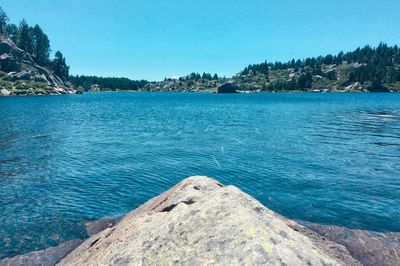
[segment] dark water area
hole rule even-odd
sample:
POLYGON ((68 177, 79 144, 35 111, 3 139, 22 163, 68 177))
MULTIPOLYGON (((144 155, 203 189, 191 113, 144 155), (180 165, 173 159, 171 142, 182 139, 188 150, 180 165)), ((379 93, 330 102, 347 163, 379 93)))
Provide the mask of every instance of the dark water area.
POLYGON ((190 175, 205 175, 218 179, 223 183, 235 185, 256 198, 268 207, 291 219, 385 232, 389 231, 400 232, 400 94, 246 94, 230 95, 179 93, 91 93, 82 95, 32 97, 0 97, 0 259, 56 245, 65 241, 86 238, 85 221, 126 213, 190 175))

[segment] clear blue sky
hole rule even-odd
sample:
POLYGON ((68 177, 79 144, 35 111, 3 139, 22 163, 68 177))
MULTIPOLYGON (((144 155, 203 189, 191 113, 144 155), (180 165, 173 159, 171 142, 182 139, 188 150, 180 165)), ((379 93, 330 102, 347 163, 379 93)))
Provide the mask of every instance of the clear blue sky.
POLYGON ((250 63, 298 58, 347 51, 366 44, 376 45, 381 41, 391 44, 400 44, 400 0, 394 0, 252 0, 113 0, 1 0, 0 4, 15 24, 24 17, 30 24, 39 24, 49 36, 53 50, 61 50, 66 57, 72 74, 92 74, 106 76, 124 76, 137 79, 159 80, 165 77, 179 76, 194 72, 210 72, 228 76, 233 75, 250 63))

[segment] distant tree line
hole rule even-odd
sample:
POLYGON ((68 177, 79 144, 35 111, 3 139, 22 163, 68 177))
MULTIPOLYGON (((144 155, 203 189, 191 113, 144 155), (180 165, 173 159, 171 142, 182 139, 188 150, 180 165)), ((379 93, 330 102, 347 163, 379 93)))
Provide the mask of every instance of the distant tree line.
POLYGON ((98 85, 99 88, 103 90, 107 89, 108 90, 137 90, 142 88, 149 82, 145 80, 133 80, 126 78, 108 77, 86 76, 83 75, 79 76, 78 75, 74 76, 70 75, 69 81, 76 87, 82 87, 86 91, 90 90, 92 85, 98 85))
POLYGON ((250 71, 255 74, 260 73, 258 74, 263 74, 268 76, 269 72, 269 68, 271 64, 267 64, 269 63, 266 61, 260 64, 251 64, 242 71, 242 74, 246 75, 250 74, 250 71))
POLYGON ((207 80, 218 80, 219 78, 217 74, 212 75, 209 73, 205 73, 205 71, 202 75, 198 73, 192 73, 186 76, 182 77, 179 78, 179 81, 190 81, 207 80))
POLYGON ((349 64, 356 63, 360 65, 352 68, 347 79, 352 82, 358 82, 362 83, 371 82, 376 85, 396 82, 400 81, 400 48, 396 45, 391 47, 384 43, 380 43, 377 47, 366 46, 362 48, 358 48, 354 51, 345 53, 341 52, 336 55, 329 54, 325 56, 306 58, 302 60, 297 60, 293 59, 287 62, 276 62, 272 63, 264 62, 260 64, 255 64, 247 66, 241 73, 245 75, 254 74, 252 75, 262 74, 268 77, 269 71, 274 70, 294 69, 295 72, 303 73, 298 80, 293 80, 285 82, 279 82, 270 85, 273 87, 282 88, 294 88, 290 86, 296 84, 295 88, 303 89, 309 87, 312 80, 312 75, 319 75, 334 81, 337 77, 335 71, 323 72, 322 65, 340 65, 346 62, 349 64))
POLYGON ((38 24, 33 27, 29 26, 24 18, 18 25, 8 23, 9 19, 7 15, 0 6, 0 34, 7 36, 16 44, 16 46, 30 54, 35 62, 39 65, 53 70, 56 75, 65 80, 68 80, 69 74, 69 67, 66 63, 66 59, 60 51, 56 51, 54 58, 50 59, 51 48, 50 45, 50 41, 47 35, 46 35, 38 24))

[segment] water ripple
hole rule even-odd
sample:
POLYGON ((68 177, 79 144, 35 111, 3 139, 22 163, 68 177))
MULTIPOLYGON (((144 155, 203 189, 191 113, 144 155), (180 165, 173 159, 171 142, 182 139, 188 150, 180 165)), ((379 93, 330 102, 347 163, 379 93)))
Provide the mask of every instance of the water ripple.
POLYGON ((83 221, 122 214, 136 207, 190 175, 206 175, 214 177, 227 184, 233 184, 254 196, 267 206, 290 218, 318 223, 332 224, 379 231, 400 231, 400 156, 400 94, 268 94, 244 95, 121 93, 100 93, 74 96, 48 97, 20 97, 0 98, 0 206, 0 259, 58 244, 66 240, 86 237, 83 221))

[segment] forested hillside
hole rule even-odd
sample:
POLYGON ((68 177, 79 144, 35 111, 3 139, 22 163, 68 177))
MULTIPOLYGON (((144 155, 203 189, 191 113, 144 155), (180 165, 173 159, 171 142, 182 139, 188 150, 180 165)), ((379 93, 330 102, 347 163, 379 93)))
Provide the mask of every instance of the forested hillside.
POLYGON ((49 38, 39 25, 30 26, 24 18, 18 25, 10 23, 7 14, 0 6, 0 95, 48 94, 72 93, 76 90, 80 91, 121 90, 138 90, 144 87, 148 82, 143 80, 136 81, 125 78, 108 78, 92 76, 70 76, 66 59, 60 51, 56 51, 53 58, 51 58, 52 51, 49 38))
POLYGON ((258 64, 252 64, 246 67, 240 72, 231 78, 220 78, 217 74, 213 75, 206 73, 202 75, 195 73, 176 79, 168 78, 161 82, 150 82, 142 89, 148 91, 217 91, 219 87, 228 82, 234 85, 239 91, 250 92, 308 91, 321 92, 379 92, 400 91, 400 50, 397 45, 391 46, 381 43, 376 47, 366 46, 347 53, 341 52, 336 55, 330 55, 293 60, 286 62, 265 62, 258 64))
POLYGON ((225 82, 229 81, 229 79, 220 77, 216 74, 204 73, 202 74, 194 72, 186 76, 181 77, 177 79, 173 78, 166 78, 161 82, 149 82, 142 90, 149 91, 172 91, 187 92, 210 91, 214 91, 225 82))
POLYGON ((69 80, 74 86, 80 90, 87 91, 107 91, 132 90, 136 91, 142 89, 149 82, 145 80, 132 80, 127 78, 109 77, 87 76, 81 75, 81 76, 78 75, 74 76, 70 76, 69 80))
MULTIPOLYGON (((50 41, 47 35, 43 31, 39 25, 32 26, 28 25, 27 21, 24 19, 17 25, 8 23, 9 19, 7 15, 0 6, 0 34, 1 34, 11 39, 17 47, 30 54, 35 63, 43 67, 46 67, 55 72, 53 73, 62 79, 67 80, 69 76, 69 67, 66 63, 66 60, 60 51, 55 52, 54 58, 50 58, 51 51, 50 41)), ((7 72, 7 68, 0 70, 7 72)))
POLYGON ((0 6, 0 95, 55 94, 75 93, 76 92, 68 81, 69 75, 69 67, 66 63, 66 60, 60 51, 56 52, 53 58, 50 58, 51 50, 49 37, 43 31, 39 25, 29 26, 27 22, 23 20, 17 25, 8 23, 9 19, 4 11, 0 6))
POLYGON ((330 55, 316 57, 306 58, 302 60, 293 60, 286 62, 263 63, 250 65, 234 77, 235 82, 241 85, 242 88, 249 90, 274 91, 307 90, 348 91, 380 91, 399 90, 400 86, 400 48, 396 45, 391 47, 381 42, 378 47, 374 48, 366 46, 347 53, 341 52, 336 55, 330 55))

